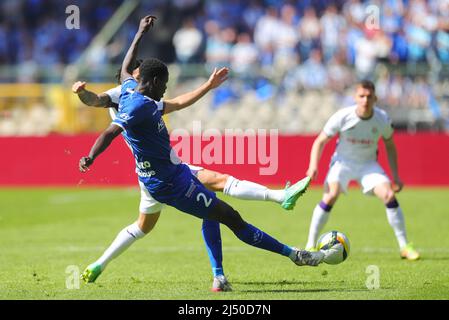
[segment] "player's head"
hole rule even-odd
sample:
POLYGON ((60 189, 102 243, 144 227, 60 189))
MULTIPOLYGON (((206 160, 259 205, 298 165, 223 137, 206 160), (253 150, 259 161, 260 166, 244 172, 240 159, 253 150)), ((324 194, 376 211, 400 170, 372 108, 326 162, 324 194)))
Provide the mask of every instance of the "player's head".
MULTIPOLYGON (((139 67, 143 61, 142 59, 137 59, 130 65, 129 70, 126 71, 130 73, 131 73, 133 77, 138 81, 140 76, 139 67)), ((121 84, 120 78, 121 76, 121 67, 119 68, 117 72, 115 77, 119 85, 120 84, 121 84)))
POLYGON ((140 86, 143 90, 143 93, 147 95, 158 102, 163 96, 167 87, 167 84, 169 75, 167 66, 161 61, 157 59, 153 58, 148 58, 150 59, 145 59, 139 67, 140 75, 140 81, 139 79, 140 86))
POLYGON ((356 87, 355 100, 357 104, 357 107, 365 109, 369 109, 373 108, 375 103, 376 103, 377 99, 375 92, 375 86, 373 82, 368 80, 363 80, 359 82, 358 82, 356 87))

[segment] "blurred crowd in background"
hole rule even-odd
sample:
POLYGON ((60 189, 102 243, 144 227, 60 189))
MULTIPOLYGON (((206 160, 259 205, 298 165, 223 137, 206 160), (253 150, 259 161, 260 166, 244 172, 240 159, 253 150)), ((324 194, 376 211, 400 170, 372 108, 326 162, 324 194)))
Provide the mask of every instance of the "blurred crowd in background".
MULTIPOLYGON (((264 0, 229 0, 225 1, 211 0, 144 1, 134 15, 134 21, 129 19, 118 35, 131 37, 135 31, 138 18, 144 14, 151 12, 159 16, 158 28, 165 30, 156 38, 159 44, 167 42, 155 50, 169 63, 175 60, 182 63, 197 62, 232 65, 235 70, 242 73, 256 65, 272 66, 290 59, 294 63, 311 61, 328 64, 336 60, 355 66, 361 77, 369 76, 377 60, 392 62, 428 62, 432 53, 443 63, 449 63, 449 0, 387 0, 383 1, 341 0, 316 0, 286 1, 264 0)), ((79 1, 69 0, 5 0, 1 2, 0 33, 3 40, 0 44, 0 64, 22 64, 31 60, 41 65, 67 64, 76 60, 92 39, 123 1, 117 0, 79 1), (61 23, 65 21, 65 8, 72 4, 78 5, 81 13, 81 28, 68 33, 61 23)), ((110 62, 121 56, 124 48, 120 48, 113 52, 104 53, 106 62, 110 62)))
MULTIPOLYGON (((87 64, 95 74, 85 75, 92 81, 110 81, 111 73, 119 65, 143 15, 151 13, 158 17, 155 28, 142 44, 141 51, 147 56, 155 56, 176 67, 177 80, 181 83, 203 76, 215 67, 227 66, 231 68, 234 80, 216 91, 210 104, 212 110, 240 100, 248 93, 254 94, 259 101, 276 98, 291 92, 304 92, 330 90, 336 97, 336 103, 348 103, 347 90, 359 79, 372 79, 377 83, 380 102, 389 108, 400 107, 419 109, 429 109, 435 118, 442 117, 448 104, 446 91, 449 79, 449 0, 392 0, 378 1, 346 0, 316 0, 286 1, 264 0, 153 0, 143 1, 108 44, 88 57, 87 64)), ((37 82, 59 81, 58 76, 66 65, 75 62, 91 41, 123 2, 119 0, 78 1, 72 0, 4 0, 0 5, 0 60, 0 66, 14 66, 15 73, 3 74, 0 81, 37 82), (73 3, 80 8, 81 26, 80 30, 67 30, 64 25, 67 15, 64 10, 73 3)))

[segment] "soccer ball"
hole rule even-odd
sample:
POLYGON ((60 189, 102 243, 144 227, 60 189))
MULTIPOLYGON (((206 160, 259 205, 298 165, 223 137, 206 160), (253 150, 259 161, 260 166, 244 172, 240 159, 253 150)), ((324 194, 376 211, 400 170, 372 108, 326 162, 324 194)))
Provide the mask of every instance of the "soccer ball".
POLYGON ((324 234, 319 238, 317 246, 319 250, 323 250, 325 254, 324 261, 325 263, 334 265, 343 262, 348 257, 350 250, 350 244, 348 238, 343 233, 336 231, 331 231, 324 234))

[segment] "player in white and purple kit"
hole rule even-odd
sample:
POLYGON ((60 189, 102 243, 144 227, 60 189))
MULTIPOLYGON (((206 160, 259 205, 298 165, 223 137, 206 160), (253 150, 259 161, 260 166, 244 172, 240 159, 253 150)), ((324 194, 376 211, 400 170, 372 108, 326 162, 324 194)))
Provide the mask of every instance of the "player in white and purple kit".
POLYGON ((341 109, 332 116, 325 125, 322 131, 315 141, 311 151, 309 168, 307 174, 313 179, 317 176, 318 163, 325 145, 333 137, 338 134, 339 138, 335 152, 332 158, 330 168, 325 181, 325 192, 321 202, 314 208, 306 249, 314 249, 320 233, 327 221, 331 210, 341 192, 346 192, 350 181, 356 179, 363 189, 363 193, 370 195, 374 194, 385 204, 388 221, 393 229, 400 248, 400 256, 405 259, 412 260, 419 260, 419 254, 407 240, 404 218, 401 208, 394 193, 401 191, 403 184, 398 174, 397 155, 396 149, 393 139, 393 129, 389 118, 386 112, 374 106, 376 102, 375 87, 371 81, 364 80, 357 85, 355 98, 357 105, 341 109), (377 161, 378 147, 378 141, 381 136, 385 144, 389 162, 394 181, 393 185, 377 161))
POLYGON ((284 245, 255 227, 245 222, 238 213, 227 204, 216 197, 215 193, 207 189, 191 172, 188 166, 180 162, 170 145, 169 135, 157 103, 162 97, 166 89, 166 84, 168 80, 168 70, 165 64, 156 59, 146 59, 140 67, 140 78, 138 83, 128 71, 131 63, 135 58, 138 44, 145 32, 152 26, 154 17, 148 16, 142 20, 137 34, 124 60, 121 73, 122 83, 119 110, 116 118, 108 129, 101 134, 90 151, 89 156, 80 159, 80 169, 83 173, 118 135, 122 133, 127 143, 131 146, 136 162, 136 170, 140 182, 154 199, 160 203, 167 204, 187 213, 203 219, 215 221, 222 223, 229 227, 239 239, 253 246, 278 253, 288 257, 298 265, 308 265, 315 266, 322 262, 324 256, 323 252, 309 252, 284 245))

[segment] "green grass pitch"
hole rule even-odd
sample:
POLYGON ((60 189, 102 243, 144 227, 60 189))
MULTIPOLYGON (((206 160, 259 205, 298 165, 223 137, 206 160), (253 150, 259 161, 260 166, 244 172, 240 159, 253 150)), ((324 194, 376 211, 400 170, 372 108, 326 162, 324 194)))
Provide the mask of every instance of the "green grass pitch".
MULTIPOLYGON (((325 231, 335 229, 346 233, 351 242, 351 252, 347 261, 337 266, 323 264, 316 268, 296 266, 287 258, 242 244, 226 227, 222 227, 225 271, 235 291, 227 293, 210 293, 212 277, 201 234, 201 220, 169 208, 165 209, 156 227, 148 236, 134 244, 127 252, 111 263, 95 284, 80 284, 79 290, 72 278, 77 267, 82 271, 86 265, 98 257, 122 228, 136 220, 140 193, 135 188, 95 189, 70 188, 8 189, 2 188, 0 194, 0 299, 259 299, 449 299, 449 244, 448 189, 405 189, 398 197, 404 210, 409 237, 422 254, 422 260, 415 262, 404 261, 399 258, 396 241, 387 221, 384 207, 377 199, 363 196, 358 189, 353 189, 337 203, 325 231), (373 265, 378 267, 380 288, 369 290, 366 285, 373 275, 368 267, 373 265)), ((285 212, 277 204, 245 201, 222 197, 240 211, 245 219, 289 245, 304 246, 312 210, 321 197, 321 189, 311 189, 300 199, 294 211, 285 212)))

